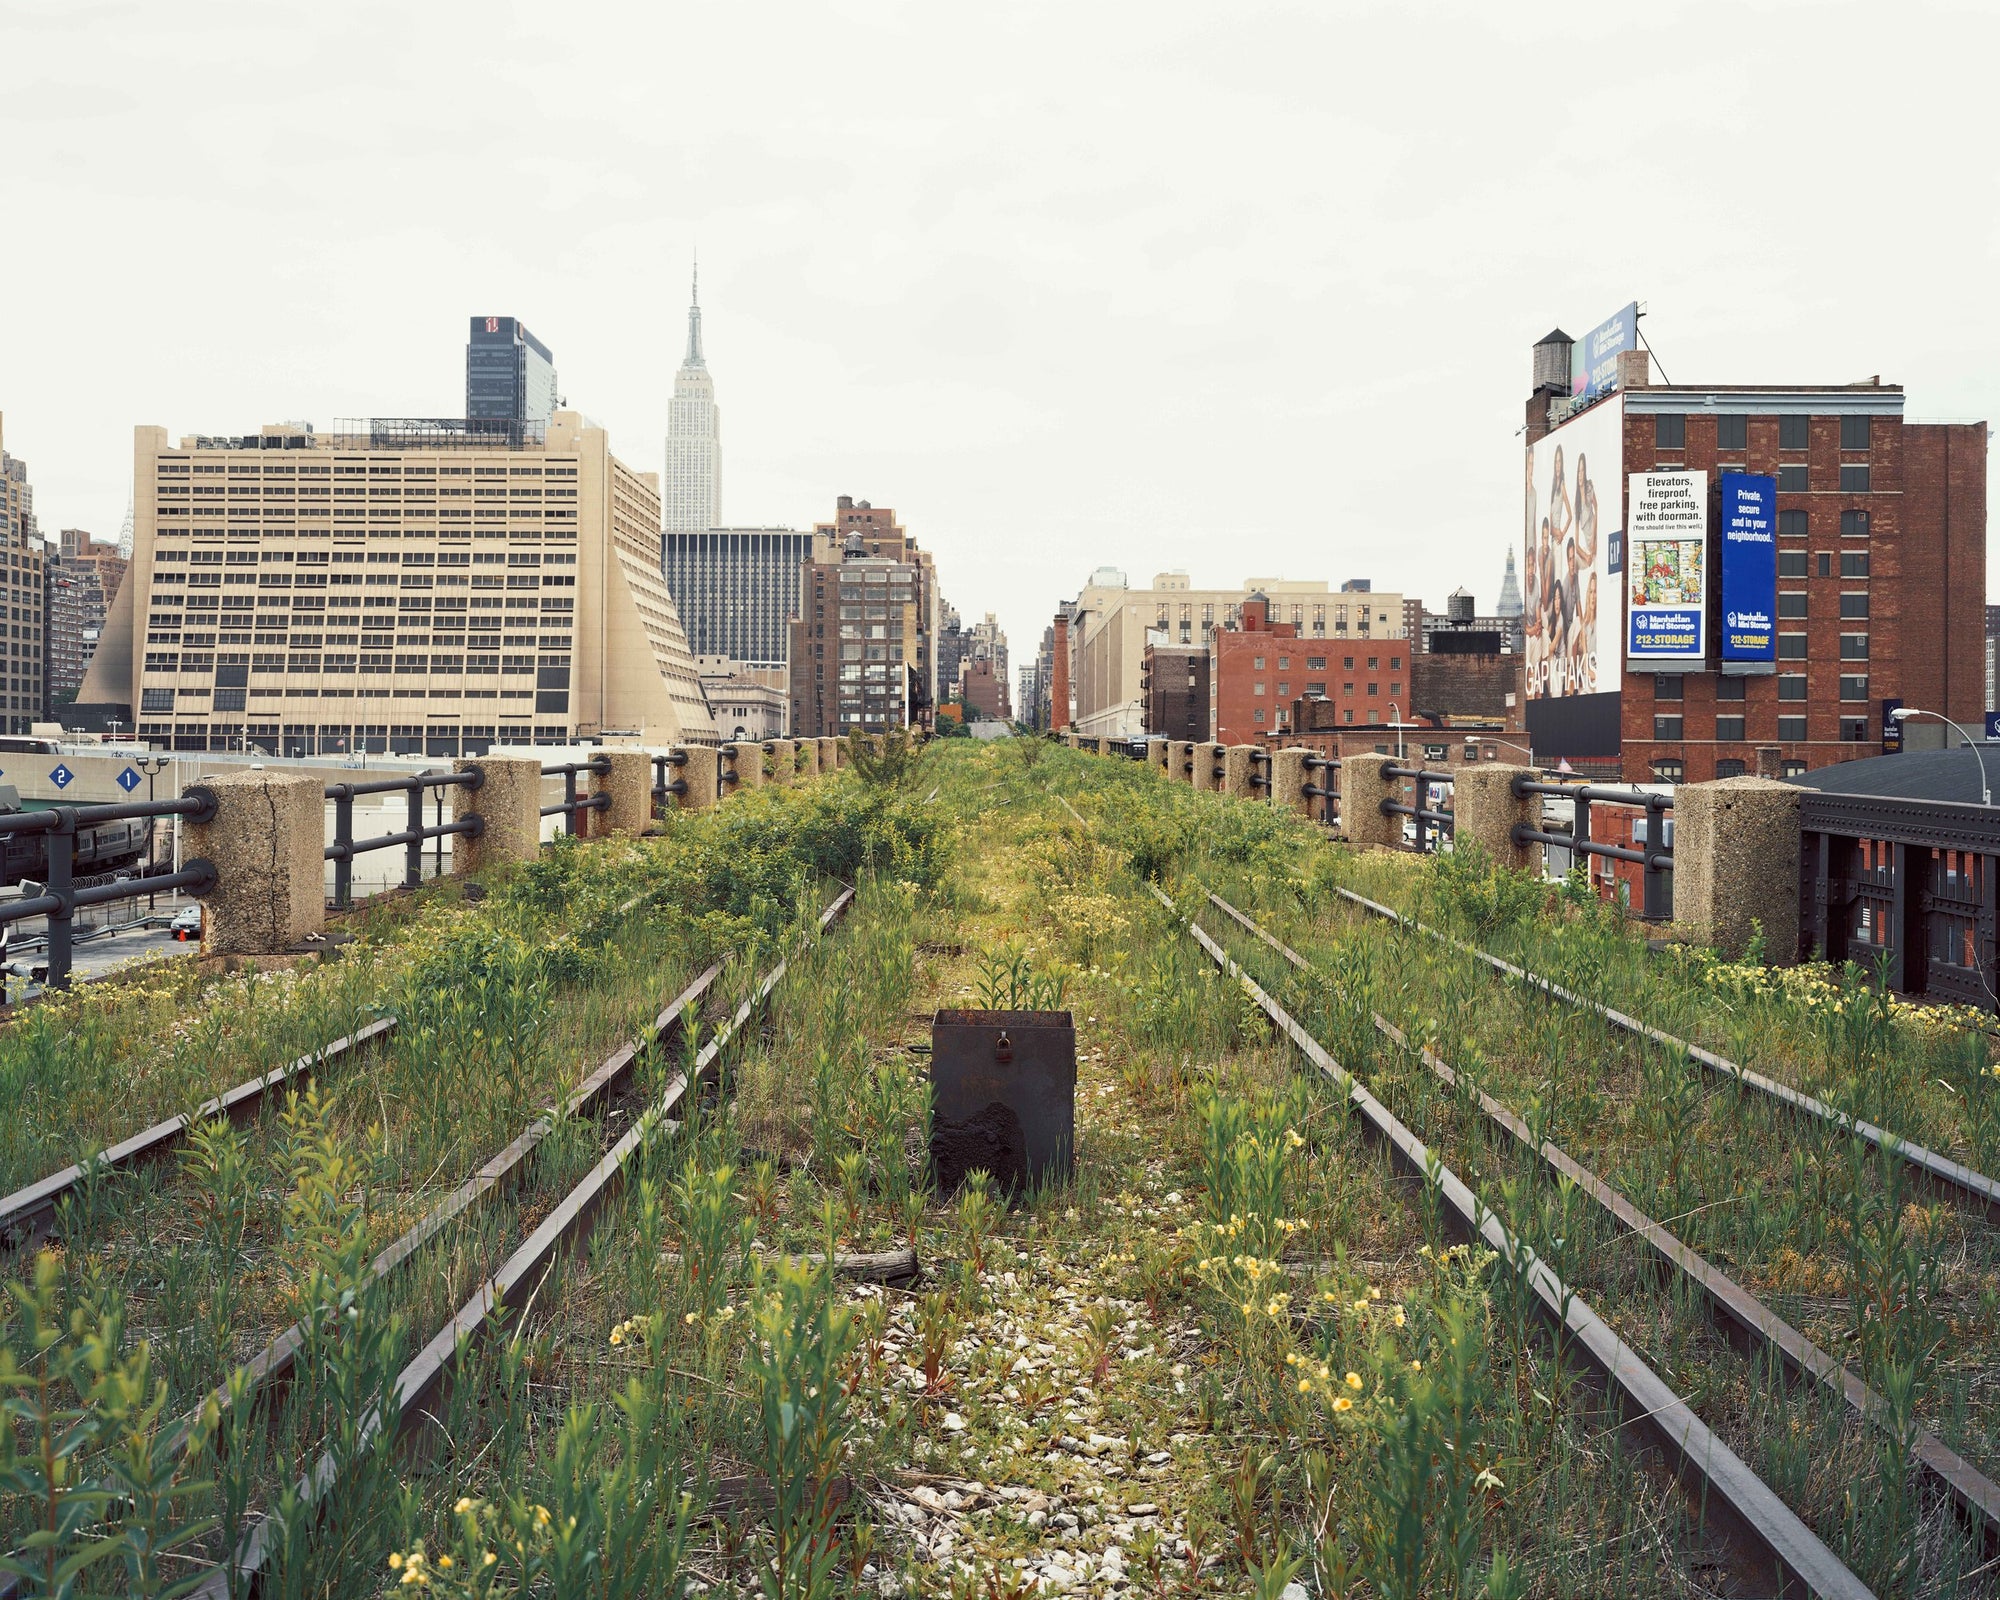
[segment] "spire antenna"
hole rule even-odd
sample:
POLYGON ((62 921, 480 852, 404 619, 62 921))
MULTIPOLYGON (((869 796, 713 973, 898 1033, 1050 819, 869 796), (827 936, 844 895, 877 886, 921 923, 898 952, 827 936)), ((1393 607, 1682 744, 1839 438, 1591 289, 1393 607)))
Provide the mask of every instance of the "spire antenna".
POLYGON ((701 334, 701 316, 698 299, 698 252, 694 258, 691 301, 688 317, 688 341, 683 367, 705 368, 701 334))

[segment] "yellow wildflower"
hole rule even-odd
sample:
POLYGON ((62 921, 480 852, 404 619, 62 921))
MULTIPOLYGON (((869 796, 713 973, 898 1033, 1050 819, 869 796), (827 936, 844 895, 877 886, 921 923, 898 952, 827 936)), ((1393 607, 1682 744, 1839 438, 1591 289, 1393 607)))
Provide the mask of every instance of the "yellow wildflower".
POLYGON ((1333 1403, 1333 1410, 1337 1412, 1344 1412, 1352 1409, 1353 1402, 1347 1396, 1343 1395, 1336 1398, 1333 1403))
POLYGON ((1346 1373, 1344 1381, 1347 1387, 1358 1392, 1363 1388, 1363 1381, 1357 1372, 1350 1371, 1346 1373))

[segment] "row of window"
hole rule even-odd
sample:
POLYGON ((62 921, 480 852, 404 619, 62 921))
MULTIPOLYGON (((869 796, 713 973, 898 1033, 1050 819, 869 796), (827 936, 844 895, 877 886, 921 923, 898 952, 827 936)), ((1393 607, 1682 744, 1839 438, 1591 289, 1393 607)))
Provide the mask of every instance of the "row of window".
MULTIPOLYGON (((1871 738, 1869 717, 1865 714, 1843 714, 1838 719, 1838 739, 1844 742, 1866 742, 1871 738)), ((1802 742, 1808 739, 1808 719, 1805 715, 1791 714, 1778 716, 1776 737, 1779 741, 1802 742)), ((1654 739, 1662 741, 1677 741, 1683 738, 1683 718, 1675 715, 1654 717, 1654 739)), ((1745 741, 1744 720, 1741 716, 1717 718, 1714 739, 1724 742, 1745 741)))
MULTIPOLYGON (((1872 419, 1866 415, 1843 415, 1840 419, 1840 446, 1843 451, 1860 451, 1871 448, 1872 419)), ((1718 449, 1747 449, 1748 414, 1723 414, 1716 417, 1718 449)), ((1656 447, 1667 450, 1685 449, 1686 414, 1662 413, 1656 415, 1656 447)), ((1779 444, 1781 450, 1807 450, 1810 442, 1810 417, 1802 415, 1779 416, 1779 444)))
MULTIPOLYGON (((1321 671, 1326 669, 1328 658, 1324 656, 1309 656, 1304 659, 1306 671, 1321 671)), ((1277 670, 1283 671, 1291 669, 1291 657, 1279 655, 1276 659, 1277 670)), ((1253 660, 1253 670, 1265 670, 1267 657, 1257 655, 1253 660)), ((1389 669, 1402 670, 1402 656, 1396 655, 1389 658, 1389 669)), ((1380 657, 1368 656, 1366 663, 1368 669, 1375 670, 1379 669, 1380 657)), ((1356 665, 1356 657, 1350 655, 1343 658, 1343 667, 1352 671, 1356 665)))
POLYGON ((1867 551, 1821 551, 1815 552, 1780 550, 1777 557, 1779 578, 1805 578, 1813 575, 1812 569, 1816 566, 1818 576, 1823 578, 1835 576, 1836 556, 1838 561, 1838 576, 1845 578, 1866 578, 1870 576, 1871 560, 1867 551))

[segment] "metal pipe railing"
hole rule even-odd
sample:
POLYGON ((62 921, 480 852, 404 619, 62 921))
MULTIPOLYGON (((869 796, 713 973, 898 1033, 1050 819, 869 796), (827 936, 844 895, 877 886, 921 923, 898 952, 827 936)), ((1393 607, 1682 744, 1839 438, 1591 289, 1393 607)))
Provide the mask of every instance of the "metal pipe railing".
POLYGON ((327 785, 324 798, 335 806, 334 840, 324 848, 323 859, 335 863, 331 907, 344 910, 353 906, 352 865, 356 856, 401 845, 406 851, 403 887, 414 888, 422 883, 422 851, 424 843, 452 836, 478 838, 484 830, 478 817, 443 823, 443 791, 456 787, 474 793, 483 785, 484 773, 476 766, 459 772, 433 772, 327 785), (407 826, 402 830, 358 842, 354 837, 354 801, 359 797, 402 793, 407 799, 407 826), (438 825, 426 829, 422 818, 425 795, 436 794, 438 825))

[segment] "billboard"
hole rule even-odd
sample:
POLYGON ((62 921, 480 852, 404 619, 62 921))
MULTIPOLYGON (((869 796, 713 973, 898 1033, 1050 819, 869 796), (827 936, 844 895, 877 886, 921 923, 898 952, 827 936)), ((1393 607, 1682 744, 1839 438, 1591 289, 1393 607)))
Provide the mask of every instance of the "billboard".
POLYGON ((1618 358, 1624 352, 1637 349, 1637 305, 1634 301, 1591 330, 1573 345, 1571 355, 1571 393, 1573 398, 1592 399, 1611 392, 1618 387, 1618 358))
POLYGON ((1632 472, 1628 492, 1628 660, 1647 669, 1702 666, 1706 661, 1706 603, 1708 583, 1707 476, 1705 471, 1632 472))
POLYGON ((1556 701, 1616 692, 1621 675, 1619 576, 1623 521, 1623 400, 1615 398, 1599 404, 1534 442, 1527 451, 1523 581, 1523 640, 1529 701, 1556 701))
POLYGON ((1776 652, 1775 617, 1777 572, 1775 478, 1724 471, 1720 479, 1720 605, 1722 620, 1720 657, 1727 671, 1729 664, 1762 664, 1775 672, 1776 652))

